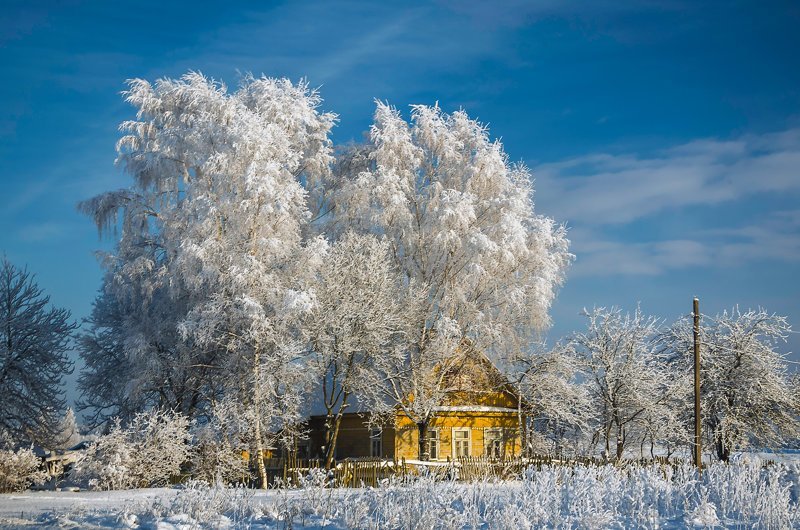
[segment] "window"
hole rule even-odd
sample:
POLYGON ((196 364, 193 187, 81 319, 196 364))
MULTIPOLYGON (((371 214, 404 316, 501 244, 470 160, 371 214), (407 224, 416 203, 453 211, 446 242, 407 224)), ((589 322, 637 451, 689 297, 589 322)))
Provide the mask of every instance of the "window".
POLYGON ((382 436, 381 438, 382 431, 379 429, 372 429, 370 432, 370 441, 371 443, 370 456, 375 457, 382 457, 382 436))
POLYGON ((439 444, 440 440, 439 435, 439 429, 428 429, 427 434, 428 451, 430 460, 439 460, 439 444))
POLYGON ((455 458, 470 456, 470 428, 453 428, 453 454, 455 458))
POLYGON ((297 441, 296 450, 296 455, 298 459, 306 459, 310 458, 310 441, 308 440, 297 441))
POLYGON ((495 459, 501 459, 503 456, 504 445, 502 428, 488 428, 484 430, 484 446, 485 456, 495 459))

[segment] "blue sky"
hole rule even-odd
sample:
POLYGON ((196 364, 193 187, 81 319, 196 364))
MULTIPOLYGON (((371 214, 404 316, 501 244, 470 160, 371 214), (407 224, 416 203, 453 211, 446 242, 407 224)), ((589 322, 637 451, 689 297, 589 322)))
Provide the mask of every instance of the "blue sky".
MULTIPOLYGON (((151 2, 4 2, 0 15, 0 66, 5 81, 0 84, 0 251, 17 264, 27 264, 57 305, 68 307, 78 319, 87 315, 102 276, 92 251, 111 246, 74 207, 78 201, 128 183, 113 165, 118 123, 134 114, 119 95, 127 78, 177 77, 191 69, 235 85, 240 72, 307 79, 321 90, 325 108, 341 115, 333 137, 339 143, 360 139, 370 123, 375 97, 407 110, 407 104, 439 102, 447 111, 462 108, 490 126, 492 135, 501 138, 512 160, 524 160, 536 175, 536 210, 569 225, 576 260, 554 307, 552 340, 584 325, 579 313, 583 307, 619 305, 632 311, 640 301, 644 311, 672 320, 690 311, 692 295, 701 297, 701 310, 712 314, 737 304, 744 308, 761 306, 786 316, 800 330, 800 37, 800 5, 791 2, 599 1, 595 2, 447 1, 426 3, 332 2, 253 3, 151 2)), ((794 333, 782 349, 800 361, 800 335, 794 333)))

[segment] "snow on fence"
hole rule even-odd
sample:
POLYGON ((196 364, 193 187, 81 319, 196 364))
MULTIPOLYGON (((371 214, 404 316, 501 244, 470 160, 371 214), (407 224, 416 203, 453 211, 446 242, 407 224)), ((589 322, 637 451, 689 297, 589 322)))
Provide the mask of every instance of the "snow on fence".
MULTIPOLYGON (((540 470, 547 467, 600 467, 610 463, 605 459, 593 457, 568 458, 538 455, 529 457, 515 457, 498 459, 486 457, 461 457, 453 461, 448 461, 390 460, 375 458, 349 458, 335 462, 330 470, 325 470, 325 463, 323 459, 275 458, 264 458, 268 487, 294 487, 307 483, 311 475, 329 486, 350 488, 355 487, 377 487, 384 481, 390 479, 403 481, 424 476, 442 480, 451 479, 468 482, 517 479, 528 469, 540 470)), ((617 467, 624 468, 633 465, 668 465, 674 467, 686 464, 680 460, 657 457, 653 459, 625 460, 616 463, 617 467)))
POLYGON ((409 468, 403 458, 399 461, 376 458, 350 458, 336 462, 329 471, 325 471, 325 462, 321 459, 303 459, 288 457, 290 458, 265 458, 264 462, 269 486, 274 487, 285 486, 290 487, 300 485, 307 481, 310 475, 326 474, 324 478, 327 484, 342 487, 377 487, 383 480, 408 476, 409 468))

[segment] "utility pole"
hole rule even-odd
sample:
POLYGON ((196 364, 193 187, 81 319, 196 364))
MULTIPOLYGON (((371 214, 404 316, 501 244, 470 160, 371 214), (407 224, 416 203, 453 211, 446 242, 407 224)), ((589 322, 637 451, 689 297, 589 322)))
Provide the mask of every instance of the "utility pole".
POLYGON ((695 421, 694 430, 695 437, 694 444, 694 462, 700 474, 702 474, 701 425, 700 394, 700 323, 699 300, 696 296, 693 300, 693 324, 694 346, 694 417, 695 421))

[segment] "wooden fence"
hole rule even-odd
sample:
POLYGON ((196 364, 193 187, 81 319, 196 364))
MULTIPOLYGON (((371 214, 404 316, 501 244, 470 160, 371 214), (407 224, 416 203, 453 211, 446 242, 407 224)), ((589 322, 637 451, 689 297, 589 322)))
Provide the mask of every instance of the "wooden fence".
MULTIPOLYGON (((502 459, 492 459, 485 457, 461 457, 454 461, 432 463, 401 460, 385 460, 377 458, 354 458, 337 461, 331 469, 326 472, 323 459, 268 458, 264 460, 269 487, 294 487, 304 484, 314 473, 323 477, 325 486, 342 487, 378 487, 384 480, 414 480, 422 475, 432 476, 436 478, 466 481, 493 480, 506 480, 520 477, 524 470, 532 468, 539 470, 546 466, 601 466, 611 463, 605 459, 592 457, 569 458, 545 456, 532 456, 527 458, 518 457, 502 459)), ((623 467, 633 464, 679 465, 680 461, 657 458, 652 460, 627 460, 616 463, 623 467)))
POLYGON ((327 473, 324 483, 338 487, 378 487, 382 481, 392 478, 399 479, 409 475, 409 468, 403 459, 399 461, 389 461, 378 458, 355 458, 342 460, 335 463, 332 469, 326 471, 324 459, 301 459, 289 457, 290 458, 265 458, 264 462, 266 470, 267 480, 270 487, 291 487, 303 484, 312 473, 327 473))

